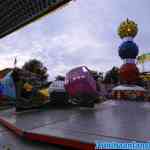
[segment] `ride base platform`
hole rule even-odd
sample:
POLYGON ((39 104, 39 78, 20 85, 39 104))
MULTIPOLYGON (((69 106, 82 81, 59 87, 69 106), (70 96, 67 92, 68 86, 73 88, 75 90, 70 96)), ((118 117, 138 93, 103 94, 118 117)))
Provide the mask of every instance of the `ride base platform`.
POLYGON ((121 101, 117 101, 109 100, 97 105, 93 108, 85 108, 81 107, 69 108, 51 108, 43 110, 37 110, 18 113, 15 113, 15 109, 11 109, 5 110, 0 111, 0 124, 6 127, 12 131, 17 135, 31 141, 45 142, 46 143, 68 147, 72 149, 87 150, 95 150, 95 141, 104 142, 122 142, 120 143, 128 142, 150 142, 150 102, 141 102, 121 101))

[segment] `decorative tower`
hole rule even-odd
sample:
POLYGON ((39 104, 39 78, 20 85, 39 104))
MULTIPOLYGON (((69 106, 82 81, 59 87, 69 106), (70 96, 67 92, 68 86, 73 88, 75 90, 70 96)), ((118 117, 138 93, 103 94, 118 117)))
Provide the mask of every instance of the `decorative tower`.
POLYGON ((136 83, 139 78, 139 71, 137 67, 136 66, 135 61, 137 56, 139 52, 139 49, 135 42, 133 40, 136 35, 137 35, 138 29, 137 24, 135 22, 128 19, 127 20, 122 22, 119 27, 118 30, 118 34, 123 41, 121 45, 119 47, 119 55, 123 61, 123 64, 120 69, 120 75, 122 82, 128 84, 132 84, 136 83))

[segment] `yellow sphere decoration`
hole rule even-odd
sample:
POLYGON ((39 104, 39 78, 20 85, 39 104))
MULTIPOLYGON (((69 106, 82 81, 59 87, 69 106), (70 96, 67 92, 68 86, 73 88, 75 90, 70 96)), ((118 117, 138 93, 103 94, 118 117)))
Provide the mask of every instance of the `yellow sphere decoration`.
POLYGON ((121 39, 125 37, 133 37, 133 38, 137 35, 138 29, 138 27, 136 23, 135 22, 128 19, 127 20, 121 23, 118 29, 118 35, 119 35, 121 39))
POLYGON ((32 86, 31 84, 27 83, 25 83, 23 87, 27 92, 31 92, 33 87, 32 86))

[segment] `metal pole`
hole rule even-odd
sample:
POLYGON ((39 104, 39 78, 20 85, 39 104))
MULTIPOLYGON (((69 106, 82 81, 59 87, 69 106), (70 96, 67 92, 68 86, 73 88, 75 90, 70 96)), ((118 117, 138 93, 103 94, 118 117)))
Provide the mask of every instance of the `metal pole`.
POLYGON ((144 72, 145 71, 144 62, 142 65, 142 72, 144 72))

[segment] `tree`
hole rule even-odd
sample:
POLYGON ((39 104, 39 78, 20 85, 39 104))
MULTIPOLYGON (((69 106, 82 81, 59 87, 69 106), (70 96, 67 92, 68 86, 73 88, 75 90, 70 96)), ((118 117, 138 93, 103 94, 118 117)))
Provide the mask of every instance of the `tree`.
POLYGON ((100 72, 94 70, 90 70, 90 71, 92 75, 95 80, 101 80, 102 82, 103 78, 103 74, 104 73, 100 72))
POLYGON ((94 70, 90 70, 91 73, 94 79, 97 80, 98 78, 98 72, 94 70))
POLYGON ((55 79, 58 81, 64 81, 65 79, 65 77, 61 75, 58 75, 58 77, 57 75, 55 79))
POLYGON ((36 59, 32 59, 30 60, 23 65, 22 69, 23 69, 36 74, 40 77, 41 81, 47 81, 48 78, 47 69, 43 64, 43 63, 36 59))
POLYGON ((103 78, 103 72, 99 72, 98 75, 99 76, 98 79, 102 81, 103 81, 104 76, 103 78))
POLYGON ((106 73, 105 77, 104 78, 104 82, 107 83, 111 83, 116 84, 120 81, 119 68, 115 67, 112 68, 112 69, 107 72, 106 73))

